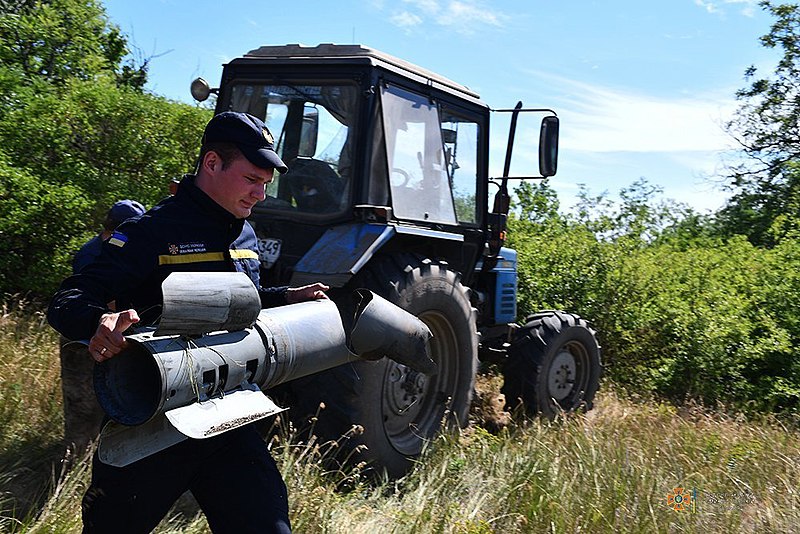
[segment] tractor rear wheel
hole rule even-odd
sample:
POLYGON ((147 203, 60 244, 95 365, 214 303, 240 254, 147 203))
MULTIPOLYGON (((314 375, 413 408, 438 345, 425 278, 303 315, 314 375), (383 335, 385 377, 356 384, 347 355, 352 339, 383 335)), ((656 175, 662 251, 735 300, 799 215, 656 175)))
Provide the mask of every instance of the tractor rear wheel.
POLYGON ((576 315, 557 312, 544 312, 530 316, 509 348, 507 361, 504 369, 505 381, 501 390, 506 399, 506 409, 515 414, 522 412, 529 416, 542 415, 551 419, 559 413, 591 409, 601 373, 600 349, 593 330, 588 326, 587 322, 576 315))
POLYGON ((467 290, 461 283, 458 275, 445 264, 408 254, 376 257, 347 288, 352 289, 366 287, 420 318, 433 332, 430 348, 431 356, 438 366, 435 374, 428 376, 386 358, 373 362, 357 362, 314 375, 301 386, 307 399, 320 397, 325 406, 315 420, 314 435, 325 440, 335 440, 355 426, 359 431, 350 433, 339 456, 355 462, 366 461, 380 473, 385 472, 391 477, 400 477, 410 469, 413 458, 420 454, 424 444, 444 426, 465 426, 467 422, 477 368, 477 345, 476 314, 470 303, 467 290))

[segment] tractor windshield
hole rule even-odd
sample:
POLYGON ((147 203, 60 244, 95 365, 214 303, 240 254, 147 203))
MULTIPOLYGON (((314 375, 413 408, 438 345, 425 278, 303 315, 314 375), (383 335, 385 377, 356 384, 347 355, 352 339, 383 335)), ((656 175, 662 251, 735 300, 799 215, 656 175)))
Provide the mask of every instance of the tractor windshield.
POLYGON ((349 204, 353 144, 355 136, 357 101, 357 88, 353 85, 273 85, 242 83, 232 86, 230 110, 247 112, 263 119, 276 139, 276 150, 290 170, 285 174, 279 176, 267 187, 267 198, 259 204, 260 208, 302 213, 315 217, 323 217, 343 212, 349 204))

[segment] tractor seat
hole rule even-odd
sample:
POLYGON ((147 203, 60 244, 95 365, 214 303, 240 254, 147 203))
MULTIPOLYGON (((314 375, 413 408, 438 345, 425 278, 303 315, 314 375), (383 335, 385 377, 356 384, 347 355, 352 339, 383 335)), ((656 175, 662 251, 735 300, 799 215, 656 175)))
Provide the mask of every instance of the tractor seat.
POLYGON ((323 213, 339 211, 343 185, 341 179, 328 163, 323 161, 307 158, 298 158, 289 164, 289 170, 286 176, 290 184, 290 188, 298 209, 304 211, 323 213))

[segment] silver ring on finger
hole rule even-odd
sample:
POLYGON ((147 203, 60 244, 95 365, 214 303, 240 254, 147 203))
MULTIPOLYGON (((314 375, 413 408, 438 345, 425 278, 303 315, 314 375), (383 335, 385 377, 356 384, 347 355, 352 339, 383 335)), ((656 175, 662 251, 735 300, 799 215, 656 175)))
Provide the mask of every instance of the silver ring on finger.
POLYGON ((103 347, 100 351, 98 351, 101 356, 105 354, 106 351, 107 353, 107 347, 103 347))

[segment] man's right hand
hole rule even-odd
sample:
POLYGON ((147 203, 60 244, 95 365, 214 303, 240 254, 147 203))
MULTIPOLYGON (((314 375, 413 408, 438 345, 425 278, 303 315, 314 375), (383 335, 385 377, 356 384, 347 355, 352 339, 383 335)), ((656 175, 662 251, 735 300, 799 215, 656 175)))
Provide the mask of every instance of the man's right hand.
POLYGON ((328 299, 327 295, 324 293, 331 288, 327 285, 319 282, 299 287, 287 288, 285 299, 288 304, 297 303, 310 300, 321 299, 328 299))
POLYGON ((137 312, 133 308, 119 312, 107 313, 101 316, 98 328, 93 336, 90 340, 88 350, 95 361, 100 362, 104 361, 114 356, 122 351, 128 345, 123 334, 130 326, 139 322, 139 317, 137 312))

